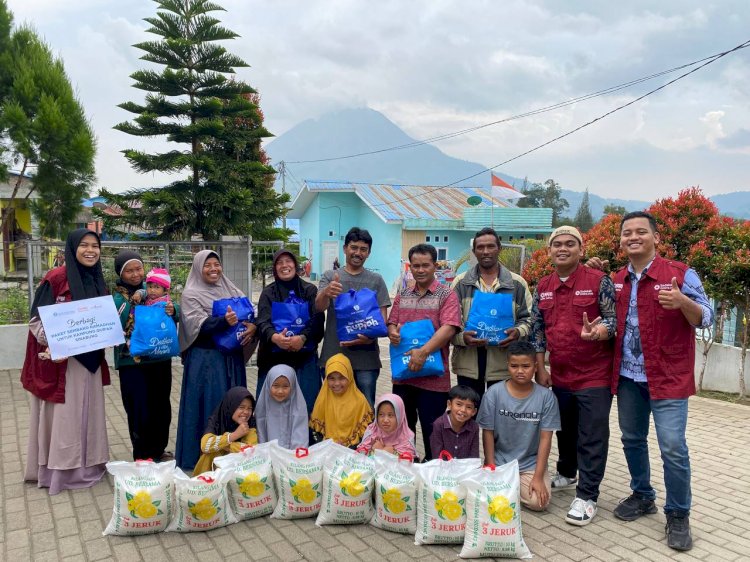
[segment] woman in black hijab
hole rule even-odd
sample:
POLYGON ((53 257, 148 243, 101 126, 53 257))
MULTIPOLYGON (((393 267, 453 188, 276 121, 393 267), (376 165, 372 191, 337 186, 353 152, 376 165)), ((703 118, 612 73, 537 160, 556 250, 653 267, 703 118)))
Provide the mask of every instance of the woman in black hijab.
MULTIPOLYGON (((133 250, 121 249, 114 260, 115 272, 118 277, 113 296, 127 342, 117 347, 114 352, 115 366, 119 373, 121 396, 126 413, 134 460, 151 458, 156 461, 171 460, 175 455, 166 451, 171 420, 171 409, 170 396, 172 380, 172 359, 141 357, 137 363, 130 354, 128 345, 134 326, 134 306, 142 302, 140 291, 144 288, 145 271, 142 257, 133 250)), ((176 322, 179 317, 179 306, 174 303, 175 310, 171 318, 176 322)))
POLYGON ((321 387, 321 373, 317 363, 318 357, 317 348, 324 335, 324 314, 315 310, 314 302, 317 294, 317 288, 299 277, 297 259, 290 250, 282 248, 273 255, 273 272, 275 280, 264 289, 259 297, 257 323, 260 342, 257 356, 258 372, 257 397, 271 367, 284 363, 294 368, 310 414, 321 387), (293 291, 296 297, 304 300, 308 305, 310 319, 299 335, 288 337, 276 331, 273 324, 272 311, 274 302, 284 303, 293 291))
POLYGON ((95 232, 79 228, 68 235, 65 248, 65 265, 49 271, 38 288, 32 305, 26 356, 21 378, 24 388, 31 393, 29 442, 25 480, 38 482, 38 487, 48 487, 51 496, 63 490, 93 486, 103 476, 109 456, 104 405, 103 385, 109 384, 109 374, 103 350, 95 350, 54 362, 49 359, 46 337, 38 313, 38 307, 64 302, 81 300, 106 295, 107 291, 100 262, 100 239, 95 232))

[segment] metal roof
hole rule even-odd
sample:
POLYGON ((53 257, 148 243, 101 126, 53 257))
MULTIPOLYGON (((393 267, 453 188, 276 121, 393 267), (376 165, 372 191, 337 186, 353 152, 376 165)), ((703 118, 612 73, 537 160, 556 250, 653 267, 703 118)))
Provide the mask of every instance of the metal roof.
MULTIPOLYGON (((347 191, 356 193, 369 207, 386 221, 402 221, 406 219, 418 219, 459 220, 463 218, 463 212, 469 205, 466 200, 472 196, 482 197, 482 202, 476 207, 491 207, 490 189, 481 187, 450 187, 389 184, 374 184, 339 181, 325 181, 305 180, 305 186, 310 192, 333 191, 347 191)), ((495 207, 511 207, 506 201, 494 198, 495 207)), ((295 207, 300 195, 299 193, 291 207, 295 207)))

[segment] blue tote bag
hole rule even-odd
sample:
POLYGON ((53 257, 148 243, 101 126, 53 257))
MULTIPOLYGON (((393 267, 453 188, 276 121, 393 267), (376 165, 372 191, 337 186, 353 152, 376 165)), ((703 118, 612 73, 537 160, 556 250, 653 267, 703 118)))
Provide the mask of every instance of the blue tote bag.
MULTIPOLYGON (((274 329, 277 333, 282 333, 286 328, 286 335, 290 337, 298 335, 308 326, 310 319, 310 308, 308 302, 297 296, 294 291, 290 291, 288 296, 284 302, 272 302, 271 318, 274 329)), ((312 341, 307 341, 302 348, 304 350, 312 350, 315 346, 312 341)), ((273 351, 282 351, 277 346, 273 346, 273 351)))
POLYGON ((406 353, 412 349, 422 347, 434 335, 435 331, 432 322, 428 319, 404 323, 400 328, 401 341, 399 345, 390 344, 391 373, 393 381, 398 382, 417 377, 434 376, 440 376, 444 374, 442 357, 439 350, 432 352, 428 357, 420 371, 409 371, 408 366, 410 358, 406 353))
POLYGON ((371 339, 387 336, 387 327, 377 301, 376 293, 367 287, 356 291, 352 289, 339 295, 335 301, 335 308, 338 340, 342 342, 356 340, 358 333, 371 339))
POLYGON ((513 311, 513 295, 509 293, 488 293, 475 291, 465 327, 467 331, 474 330, 478 339, 488 339, 488 345, 497 345, 508 337, 504 331, 514 326, 515 322, 513 311))
POLYGON ((160 302, 150 306, 134 306, 134 326, 130 343, 130 355, 136 357, 149 357, 155 359, 161 358, 166 359, 179 354, 179 346, 177 338, 177 328, 173 318, 166 313, 165 308, 167 303, 160 302))
POLYGON ((223 317, 226 313, 228 305, 235 312, 238 318, 238 323, 217 334, 213 334, 213 341, 219 351, 229 354, 237 351, 241 349, 241 341, 247 329, 243 323, 243 321, 253 322, 255 318, 254 308, 247 297, 242 296, 220 299, 213 302, 212 311, 212 317, 223 317))

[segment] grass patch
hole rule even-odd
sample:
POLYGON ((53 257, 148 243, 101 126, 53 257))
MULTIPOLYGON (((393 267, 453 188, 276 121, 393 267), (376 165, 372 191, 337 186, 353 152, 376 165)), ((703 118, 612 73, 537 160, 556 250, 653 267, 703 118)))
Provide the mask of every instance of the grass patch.
POLYGON ((740 401, 738 393, 730 393, 708 390, 704 390, 697 393, 698 396, 733 403, 750 406, 750 397, 746 397, 740 401))

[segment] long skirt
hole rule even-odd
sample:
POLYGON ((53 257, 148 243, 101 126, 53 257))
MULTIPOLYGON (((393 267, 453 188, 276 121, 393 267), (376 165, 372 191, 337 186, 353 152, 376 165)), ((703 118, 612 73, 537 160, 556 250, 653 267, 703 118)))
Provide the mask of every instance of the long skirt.
POLYGON ((176 444, 176 464, 184 470, 192 470, 200 457, 200 443, 208 418, 230 388, 234 386, 247 386, 244 358, 242 352, 226 355, 214 349, 192 347, 185 352, 176 444))
POLYGON ((109 458, 109 452, 101 371, 92 374, 74 358, 70 358, 67 363, 64 404, 42 400, 35 396, 31 397, 27 462, 24 480, 38 482, 38 486, 48 488, 51 496, 64 490, 89 487, 97 483, 105 473, 105 465, 109 458))

